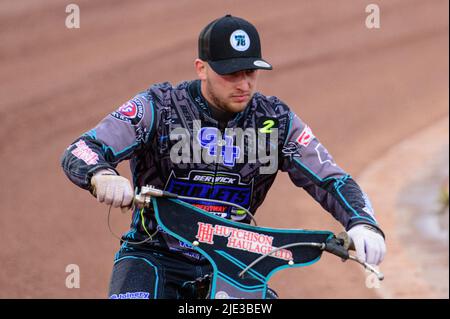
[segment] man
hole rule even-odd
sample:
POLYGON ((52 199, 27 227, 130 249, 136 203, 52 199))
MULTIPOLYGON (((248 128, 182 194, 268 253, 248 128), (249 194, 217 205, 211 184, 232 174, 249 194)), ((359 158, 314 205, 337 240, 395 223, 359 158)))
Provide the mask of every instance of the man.
MULTIPOLYGON (((69 179, 79 186, 92 192, 100 202, 117 207, 127 207, 131 205, 135 187, 150 185, 181 195, 229 201, 246 208, 253 214, 262 203, 279 170, 287 172, 296 186, 303 188, 342 224, 355 244, 358 258, 372 264, 380 264, 385 254, 384 236, 376 221, 368 198, 352 178, 336 165, 329 153, 313 134, 311 129, 279 99, 256 92, 256 86, 259 70, 269 70, 273 67, 261 58, 260 39, 255 26, 240 18, 227 15, 210 23, 200 33, 198 45, 199 57, 195 61, 195 68, 199 79, 173 86, 168 83, 157 84, 137 95, 106 117, 93 129, 84 134, 68 147, 62 159, 62 166, 69 179), (130 160, 134 187, 114 169, 122 160, 130 160), (267 151, 266 145, 277 151, 271 154, 272 163, 265 161, 267 152, 254 161, 245 159, 244 155, 258 148, 267 151), (243 132, 257 132, 259 140, 246 142, 240 147, 236 146, 236 133, 239 129, 243 132), (188 152, 180 154, 180 134, 172 134, 182 128, 186 133, 181 144, 188 152), (196 144, 204 156, 195 157, 196 144), (214 161, 205 161, 208 156, 216 157, 214 161)), ((158 228, 152 207, 141 212, 137 208, 133 213, 130 231, 123 236, 121 248, 116 256, 110 287, 110 298, 142 297, 147 298, 186 298, 191 296, 187 292, 190 283, 207 276, 212 270, 211 265, 195 250, 158 228)), ((205 201, 190 203, 223 217, 249 223, 249 216, 237 213, 234 207, 205 201)))

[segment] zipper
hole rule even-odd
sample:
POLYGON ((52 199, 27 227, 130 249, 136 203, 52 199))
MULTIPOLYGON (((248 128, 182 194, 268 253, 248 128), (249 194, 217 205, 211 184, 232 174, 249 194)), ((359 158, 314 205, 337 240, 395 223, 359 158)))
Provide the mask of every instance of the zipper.
MULTIPOLYGON (((214 199, 212 196, 214 192, 215 188, 215 183, 217 175, 218 169, 219 164, 216 157, 216 161, 214 174, 213 179, 213 184, 211 190, 210 199, 214 199)), ((219 131, 220 133, 221 131, 221 135, 223 138, 223 132, 225 131, 224 129, 222 133, 222 131, 220 128, 220 124, 218 120, 217 123, 217 127, 219 131)), ((216 156, 217 156, 219 152, 219 145, 217 145, 217 151, 216 156)), ((220 149, 220 153, 221 151, 223 149, 220 149)), ((219 143, 222 144, 222 141, 219 143)), ((222 147, 221 145, 220 147, 222 147)))
MULTIPOLYGON (((218 168, 219 164, 218 161, 216 161, 214 174, 213 178, 213 182, 211 190, 211 193, 209 197, 210 199, 214 199, 216 198, 212 198, 212 196, 215 190, 216 184, 215 186, 216 179, 218 172, 218 168)), ((225 142, 224 136, 225 130, 228 126, 228 121, 227 124, 222 131, 220 127, 220 121, 217 121, 217 128, 221 134, 222 140, 221 138, 220 145, 224 140, 225 142)), ((222 154, 222 147, 226 146, 224 145, 222 145, 220 147, 220 154, 222 154)), ((218 151, 217 154, 218 156, 219 150, 219 145, 217 145, 218 149, 216 150, 218 151)))

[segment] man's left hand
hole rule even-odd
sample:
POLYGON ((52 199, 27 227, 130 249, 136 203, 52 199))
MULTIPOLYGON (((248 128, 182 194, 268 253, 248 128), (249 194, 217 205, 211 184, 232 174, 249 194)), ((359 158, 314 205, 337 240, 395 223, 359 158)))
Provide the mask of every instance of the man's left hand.
POLYGON ((370 225, 360 224, 353 227, 347 232, 349 236, 353 242, 356 250, 356 255, 359 260, 367 263, 373 265, 379 265, 383 261, 386 251, 386 247, 384 238, 374 229, 370 225))

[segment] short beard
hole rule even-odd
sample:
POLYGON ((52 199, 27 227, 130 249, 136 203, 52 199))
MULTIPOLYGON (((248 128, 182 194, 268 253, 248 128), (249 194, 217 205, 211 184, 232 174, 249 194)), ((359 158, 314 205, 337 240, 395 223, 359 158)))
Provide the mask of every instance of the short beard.
POLYGON ((208 84, 206 88, 207 91, 209 96, 212 100, 213 105, 220 109, 224 111, 228 111, 230 109, 226 103, 220 100, 214 92, 212 88, 212 87, 211 83, 209 79, 207 79, 208 84))

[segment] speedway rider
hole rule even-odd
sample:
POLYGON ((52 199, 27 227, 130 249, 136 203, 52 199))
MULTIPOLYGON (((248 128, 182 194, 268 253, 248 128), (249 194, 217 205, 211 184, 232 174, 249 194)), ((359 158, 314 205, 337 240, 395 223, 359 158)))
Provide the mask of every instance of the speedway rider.
MULTIPOLYGON (((62 158, 62 166, 69 179, 81 188, 91 191, 100 202, 117 207, 130 207, 134 194, 134 188, 149 185, 182 195, 231 201, 248 209, 254 214, 262 203, 275 179, 278 170, 287 172, 295 185, 304 189, 343 225, 354 242, 358 259, 373 264, 380 264, 386 251, 383 233, 375 218, 369 199, 349 174, 339 167, 308 126, 282 101, 274 96, 267 96, 255 91, 259 70, 269 70, 273 67, 262 58, 260 40, 256 28, 246 20, 228 15, 210 22, 200 33, 198 44, 199 55, 194 64, 198 79, 184 82, 174 86, 167 82, 153 85, 135 96, 106 117, 96 126, 75 140, 66 150, 62 158), (246 153, 256 149, 269 150, 272 161, 264 161, 264 155, 255 161, 243 160, 246 153), (117 163, 129 159, 133 179, 132 184, 116 170, 117 163), (256 138, 248 137, 243 145, 237 146, 237 133, 239 129, 245 132, 254 131, 256 138), (195 157, 196 149, 217 160, 204 161, 205 156, 195 157), (187 134, 172 134, 181 129, 187 134)), ((122 238, 122 244, 115 258, 109 293, 110 298, 142 297, 147 298, 187 298, 181 288, 187 283, 211 273, 211 266, 196 250, 159 229, 151 207, 141 213, 138 208, 134 210, 130 229, 122 238), (152 240, 140 245, 132 244, 146 239, 153 234, 152 240)), ((248 216, 240 214, 235 208, 206 201, 193 201, 194 205, 223 217, 249 223, 248 216)))

